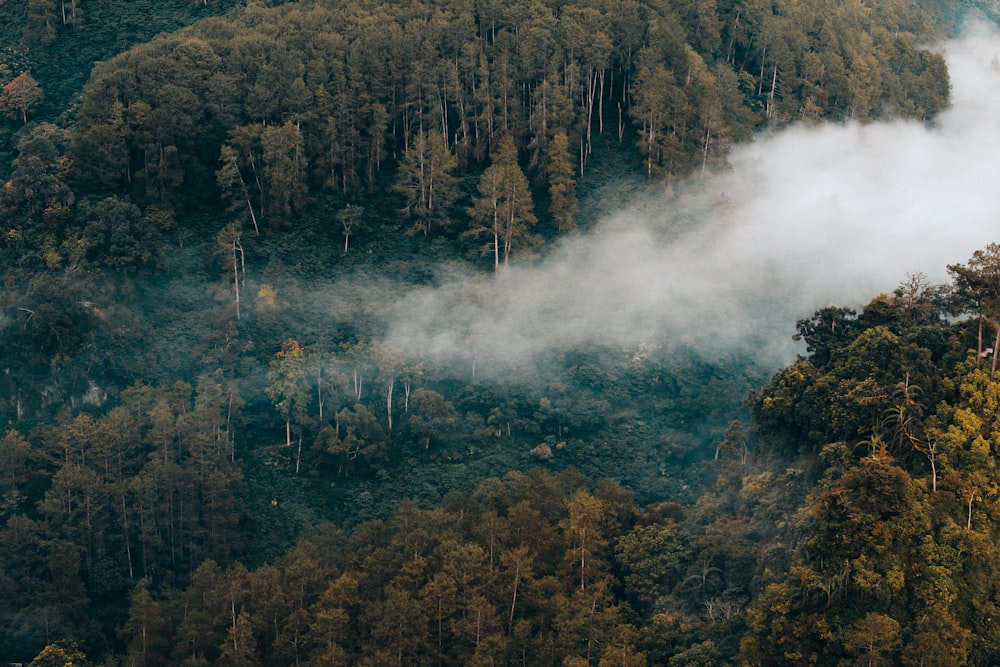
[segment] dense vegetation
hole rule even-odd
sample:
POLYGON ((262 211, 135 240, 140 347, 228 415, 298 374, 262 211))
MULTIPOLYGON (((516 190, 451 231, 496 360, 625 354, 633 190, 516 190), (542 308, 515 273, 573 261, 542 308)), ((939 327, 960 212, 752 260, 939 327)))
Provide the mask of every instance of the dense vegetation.
POLYGON ((995 626, 997 480, 992 462, 997 390, 981 336, 1000 330, 1000 250, 991 246, 952 271, 955 284, 936 288, 914 278, 861 311, 827 308, 797 326, 809 353, 742 402, 771 370, 673 341, 649 341, 639 348, 562 344, 542 363, 504 365, 503 342, 467 337, 466 353, 441 358, 390 340, 386 310, 416 287, 436 284, 439 263, 462 264, 478 283, 544 254, 547 243, 595 222, 609 188, 631 191, 722 168, 731 143, 788 123, 932 117, 948 104, 948 75, 942 58, 918 47, 946 30, 947 10, 891 2, 582 0, 578 2, 259 3, 30 0, 0 4, 0 109, 7 118, 0 135, 3 371, 0 386, 0 659, 36 664, 515 664, 994 664, 1000 654, 1000 631, 995 626))

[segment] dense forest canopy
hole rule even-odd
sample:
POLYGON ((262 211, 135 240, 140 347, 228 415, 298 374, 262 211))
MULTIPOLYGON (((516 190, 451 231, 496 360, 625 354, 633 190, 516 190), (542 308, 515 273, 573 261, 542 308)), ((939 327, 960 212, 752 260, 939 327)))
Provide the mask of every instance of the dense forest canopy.
POLYGON ((403 343, 390 323, 395 304, 462 267, 455 303, 483 306, 484 295, 513 289, 515 274, 634 193, 683 190, 684 179, 724 171, 733 144, 792 125, 907 120, 932 124, 949 103, 950 79, 943 55, 924 48, 947 34, 961 7, 892 2, 613 0, 559 2, 134 2, 32 0, 0 4, 0 174, 0 334, 4 349, 0 399, 0 660, 37 665, 531 664, 535 665, 996 664, 1000 650, 995 614, 997 480, 993 463, 1000 336, 1000 250, 992 244, 948 268, 950 283, 937 286, 916 274, 858 311, 831 305, 796 323, 801 357, 781 370, 738 351, 707 350, 706 339, 550 337, 543 360, 472 322, 445 342, 460 355, 403 343))

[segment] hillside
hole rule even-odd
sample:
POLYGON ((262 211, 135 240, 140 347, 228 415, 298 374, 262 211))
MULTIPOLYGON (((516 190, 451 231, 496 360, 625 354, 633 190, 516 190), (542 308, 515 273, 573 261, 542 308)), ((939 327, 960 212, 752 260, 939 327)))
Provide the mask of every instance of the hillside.
MULTIPOLYGON (((954 9, 893 3, 584 1, 577 3, 405 2, 184 3, 32 2, 0 4, 1 172, 0 331, 5 352, 0 388, 0 662, 98 664, 840 664, 842 660, 991 664, 997 652, 990 616, 992 473, 988 461, 992 373, 975 355, 977 314, 992 336, 991 247, 954 271, 954 284, 940 288, 915 279, 856 312, 832 307, 798 323, 804 357, 767 382, 775 361, 716 345, 718 332, 677 335, 613 309, 547 322, 564 295, 545 260, 579 249, 593 265, 610 259, 573 245, 586 235, 635 233, 605 222, 641 198, 684 210, 688 180, 728 171, 732 146, 798 125, 904 120, 931 125, 949 103, 949 76, 943 55, 922 48, 947 33, 954 9)), ((656 233, 680 236, 692 222, 679 218, 656 233)), ((598 285, 566 271, 601 303, 598 285)))

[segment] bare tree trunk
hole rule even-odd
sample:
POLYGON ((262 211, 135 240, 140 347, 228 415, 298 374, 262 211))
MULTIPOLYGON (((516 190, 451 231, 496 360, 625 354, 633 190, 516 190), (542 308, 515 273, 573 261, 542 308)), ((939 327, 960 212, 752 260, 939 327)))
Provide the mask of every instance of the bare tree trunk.
POLYGON ((996 326, 996 334, 992 357, 992 361, 990 375, 990 380, 993 381, 996 374, 998 363, 998 350, 1000 350, 1000 322, 994 326, 996 326))
POLYGON ((936 457, 933 453, 929 457, 932 469, 932 492, 936 492, 937 488, 937 478, 936 457))
POLYGON ((768 102, 766 111, 766 115, 769 120, 771 119, 773 112, 773 108, 775 96, 778 72, 778 66, 775 64, 772 78, 771 87, 768 97, 768 102))
POLYGON ((603 110, 604 90, 605 70, 603 69, 599 71, 598 96, 598 123, 599 133, 603 134, 603 110))
POLYGON ((239 285, 240 281, 239 270, 238 253, 242 255, 242 249, 237 238, 233 243, 233 255, 234 277, 235 304, 236 308, 237 320, 241 319, 240 302, 240 292, 239 285))
POLYGON ((980 313, 978 320, 978 329, 977 352, 977 367, 981 366, 981 361, 983 357, 983 335, 984 323, 982 315, 980 313))
POLYGON ((129 528, 127 515, 126 500, 124 495, 122 495, 123 519, 124 536, 125 540, 126 552, 130 578, 134 578, 133 565, 130 546, 130 541, 128 533, 129 528))
POLYGON ((255 235, 259 236, 259 228, 257 218, 250 198, 248 193, 244 187, 244 190, 246 200, 251 218, 255 231, 255 235))
POLYGON ((515 562, 515 575, 511 607, 510 611, 508 627, 508 633, 512 633, 512 628, 515 612, 519 589, 520 575, 520 565, 515 562))
POLYGON ((323 420, 323 413, 324 405, 322 391, 322 365, 319 365, 317 372, 317 396, 319 415, 320 422, 323 420))
POLYGON ((394 385, 394 379, 390 379, 388 384, 387 397, 387 420, 389 433, 391 433, 393 427, 392 412, 392 400, 394 385))
POLYGON ((710 129, 706 124, 705 135, 703 145, 703 159, 701 167, 701 177, 704 178, 707 165, 707 158, 709 151, 711 140, 711 133, 710 129))
POLYGON ((238 655, 239 653, 238 637, 235 607, 235 593, 231 597, 231 609, 232 621, 233 635, 234 655, 238 655))

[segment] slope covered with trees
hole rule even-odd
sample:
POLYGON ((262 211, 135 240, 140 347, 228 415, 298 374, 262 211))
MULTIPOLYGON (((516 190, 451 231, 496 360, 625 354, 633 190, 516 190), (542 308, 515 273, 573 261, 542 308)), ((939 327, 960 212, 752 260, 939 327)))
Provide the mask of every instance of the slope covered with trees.
MULTIPOLYGON (((997 659, 1000 635, 993 622, 998 559, 996 437, 998 385, 991 355, 977 351, 981 333, 996 334, 997 248, 991 245, 952 270, 954 286, 929 286, 918 276, 871 301, 860 314, 832 306, 797 324, 809 352, 751 395, 752 426, 733 421, 717 441, 716 455, 693 466, 703 477, 697 496, 637 504, 636 495, 613 480, 590 481, 561 457, 585 447, 583 464, 615 469, 649 443, 621 452, 626 435, 587 436, 603 443, 567 441, 534 453, 549 471, 522 462, 498 478, 482 473, 433 503, 392 463, 399 455, 445 479, 458 465, 463 476, 478 468, 455 459, 485 455, 452 449, 450 443, 515 442, 527 424, 486 419, 479 439, 463 431, 478 417, 432 389, 404 389, 416 376, 399 370, 405 406, 391 427, 361 402, 340 410, 306 453, 300 440, 255 454, 298 488, 320 489, 316 478, 343 483, 372 465, 380 484, 401 483, 415 500, 356 524, 343 518, 386 492, 371 486, 340 501, 324 522, 302 496, 260 478, 260 471, 236 455, 233 437, 242 400, 212 377, 162 388, 136 387, 123 392, 117 406, 101 415, 77 414, 25 436, 12 429, 3 439, 4 551, 6 650, 40 650, 41 634, 81 639, 92 656, 114 651, 134 664, 509 664, 819 664, 990 665, 997 659)), ((304 373, 305 351, 290 341, 276 355, 269 374, 272 397, 286 421, 318 406, 303 395, 318 388, 319 373, 304 373)), ((552 402, 540 400, 532 420, 541 427, 552 402)), ((618 429, 638 428, 643 419, 635 415, 618 429)), ((341 386, 358 387, 362 380, 344 377, 341 386)))
POLYGON ((435 282, 438 262, 462 263, 482 282, 545 253, 546 243, 594 222, 608 187, 637 189, 723 168, 728 148, 758 129, 803 122, 902 117, 928 120, 948 104, 948 75, 942 58, 918 47, 946 28, 937 8, 895 3, 582 1, 573 3, 429 2, 162 3, 32 2, 0 4, 2 145, 0 334, 4 349, 0 390, 0 659, 45 664, 480 664, 835 664, 846 659, 990 665, 1000 651, 992 624, 992 368, 979 355, 996 329, 993 247, 957 267, 948 290, 913 281, 856 313, 832 308, 798 324, 810 355, 781 372, 742 408, 745 391, 766 381, 764 368, 663 340, 626 350, 611 344, 560 347, 548 362, 502 370, 488 361, 503 342, 466 337, 469 354, 447 361, 390 343, 382 311, 409 289, 435 282), (945 302, 971 319, 945 320, 945 302))

